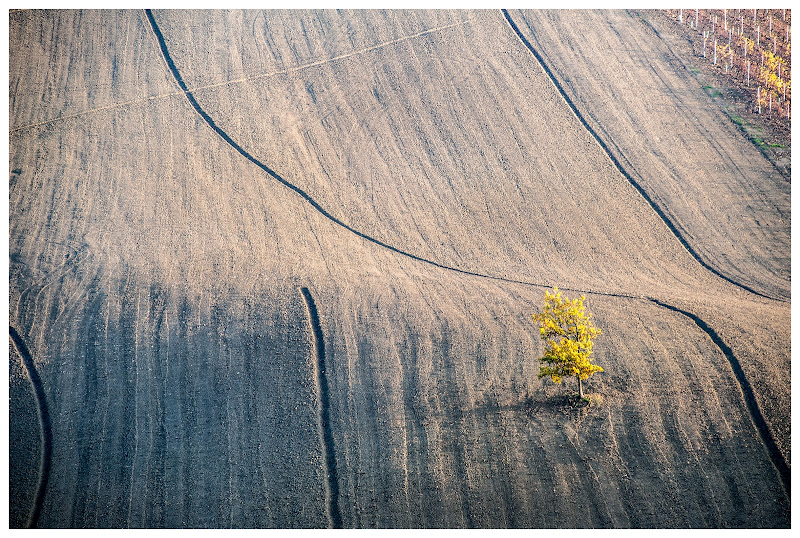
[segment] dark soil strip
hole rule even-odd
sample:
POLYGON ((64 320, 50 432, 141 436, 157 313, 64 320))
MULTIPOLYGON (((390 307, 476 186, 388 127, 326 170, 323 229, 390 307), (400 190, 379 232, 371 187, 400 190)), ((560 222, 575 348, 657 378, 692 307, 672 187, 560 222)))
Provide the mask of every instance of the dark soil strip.
POLYGON ((43 504, 49 476, 52 453, 52 433, 50 416, 45 396, 43 385, 34 364, 33 358, 24 341, 13 326, 9 326, 10 336, 17 351, 22 359, 30 381, 33 387, 37 403, 40 426, 40 434, 42 446, 39 482, 31 514, 28 523, 28 528, 36 528, 43 504))
POLYGON ((316 353, 316 378, 320 404, 320 425, 324 458, 326 464, 327 482, 326 486, 327 506, 327 512, 331 529, 342 529, 342 520, 339 505, 339 487, 333 437, 330 421, 330 394, 326 371, 324 339, 315 302, 308 289, 304 287, 300 289, 303 296, 308 312, 314 339, 314 346, 316 353))
POLYGON ((577 118, 598 143, 618 170, 647 202, 650 206, 692 257, 706 269, 726 281, 756 295, 769 299, 782 302, 788 302, 786 300, 766 295, 723 274, 713 267, 707 264, 692 247, 669 218, 660 207, 624 167, 614 155, 608 146, 588 123, 557 79, 543 58, 521 32, 506 9, 502 9, 505 18, 515 33, 527 48, 534 56, 577 118))
POLYGON ((789 468, 771 433, 770 429, 761 412, 753 390, 738 360, 731 349, 724 342, 715 331, 711 328, 699 317, 689 312, 655 299, 650 298, 653 303, 688 317, 701 329, 706 333, 725 355, 729 362, 743 393, 745 401, 754 424, 774 465, 781 477, 787 495, 791 496, 790 487, 791 476, 789 468))

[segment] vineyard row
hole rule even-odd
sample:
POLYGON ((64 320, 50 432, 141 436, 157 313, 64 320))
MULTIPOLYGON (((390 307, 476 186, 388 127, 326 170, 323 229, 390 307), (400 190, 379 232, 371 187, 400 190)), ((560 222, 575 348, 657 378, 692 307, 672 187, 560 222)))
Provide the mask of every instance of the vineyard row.
POLYGON ((753 112, 790 119, 791 105, 791 10, 786 9, 768 10, 750 9, 746 10, 727 10, 673 9, 666 12, 684 28, 702 35, 702 56, 714 66, 736 79, 747 88, 753 112))

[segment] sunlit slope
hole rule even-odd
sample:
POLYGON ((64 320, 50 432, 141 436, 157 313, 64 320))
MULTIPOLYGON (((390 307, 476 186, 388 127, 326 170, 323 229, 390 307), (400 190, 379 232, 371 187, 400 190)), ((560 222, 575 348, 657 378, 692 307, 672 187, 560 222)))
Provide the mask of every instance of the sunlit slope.
POLYGON ((140 13, 125 11, 85 11, 47 10, 42 12, 20 11, 10 14, 9 41, 10 56, 14 61, 9 62, 9 125, 11 129, 78 114, 115 104, 137 101, 175 91, 174 85, 166 73, 152 68, 152 63, 158 61, 149 28, 139 25, 140 13), (64 58, 65 50, 69 50, 69 59, 64 58), (108 24, 112 20, 119 23, 108 24))
MULTIPOLYGON (((566 389, 535 378, 541 345, 529 315, 541 300, 543 288, 493 280, 438 267, 388 249, 344 229, 246 159, 210 129, 175 86, 143 12, 11 13, 11 57, 12 129, 62 115, 43 95, 60 80, 77 104, 93 91, 93 108, 69 107, 72 118, 13 131, 10 136, 10 323, 23 335, 40 371, 52 419, 53 455, 39 525, 45 527, 326 527, 337 508, 344 527, 577 526, 787 526, 788 497, 753 424, 727 360, 710 338, 686 317, 644 300, 589 295, 589 304, 605 333, 596 345, 597 361, 607 370, 586 384, 603 402, 583 412, 560 405, 566 389), (320 393, 312 327, 299 288, 307 286, 317 305, 326 351, 327 400, 320 393), (103 90, 114 65, 123 76, 115 92, 103 90), (60 19, 58 41, 40 31, 60 19), (136 53, 108 54, 136 42, 136 53), (330 411, 324 429, 319 422, 323 406, 330 411), (339 491, 333 498, 327 490, 332 476, 339 491)), ((306 110, 292 122, 318 121, 309 135, 289 136, 279 126, 284 108, 255 107, 274 80, 245 83, 247 94, 197 94, 198 101, 240 144, 348 224, 395 246, 457 267, 541 283, 654 294, 724 320, 713 296, 733 304, 730 344, 745 358, 780 352, 785 314, 701 272, 612 169, 579 155, 595 146, 576 126, 554 125, 569 151, 540 157, 527 120, 517 119, 528 149, 499 168, 490 150, 513 153, 496 111, 479 123, 487 99, 516 101, 517 76, 539 84, 524 100, 530 110, 554 109, 568 122, 565 106, 540 78, 498 13, 351 13, 336 23, 330 14, 193 13, 156 11, 186 81, 199 74, 200 51, 209 50, 203 85, 276 68, 276 55, 256 46, 224 49, 251 37, 302 52, 294 28, 305 25, 314 61, 338 56, 464 20, 479 20, 440 31, 462 31, 453 50, 465 45, 464 32, 488 25, 494 37, 482 45, 490 67, 467 76, 474 99, 449 112, 443 96, 433 105, 402 108, 401 93, 414 97, 424 71, 405 62, 408 49, 382 51, 395 84, 390 107, 374 131, 388 137, 396 124, 396 161, 364 145, 335 146, 346 166, 308 142, 327 135, 320 123, 351 121, 345 106, 318 105, 288 88, 278 90, 289 110, 306 110), (412 135, 417 124, 431 144, 455 143, 418 122, 435 114, 453 137, 465 136, 462 160, 496 177, 490 189, 483 174, 456 174, 452 161, 434 161, 412 135), (522 156, 546 162, 560 180, 545 192, 522 156), (456 199, 475 204, 470 188, 481 191, 493 220, 455 207, 456 199), (418 200, 415 207, 368 193, 381 187, 418 200), (587 233, 573 203, 604 216, 587 233), (597 197, 610 188, 631 205, 600 207, 597 197), (592 256, 583 251, 604 233, 608 247, 592 256), (566 180, 573 175, 595 190, 584 195, 566 180), (404 161, 415 159, 429 179, 422 181, 404 161), (519 56, 516 72, 499 60, 507 53, 519 56), (353 175, 317 174, 322 163, 353 175), (181 28, 192 29, 192 41, 173 38, 181 28), (244 37, 216 37, 235 25, 244 37), (599 272, 569 269, 581 259, 599 272), (760 316, 759 325, 744 324, 747 315, 760 316), (373 186, 363 178, 374 163, 373 186)), ((11 524, 24 526, 40 469, 34 404, 12 348, 12 455, 11 524)), ((294 74, 297 86, 334 83, 305 69, 294 74)), ((417 37, 444 48, 451 38, 435 32, 417 37)))
POLYGON ((184 81, 210 116, 238 144, 317 200, 326 210, 349 225, 408 252, 463 269, 536 282, 648 293, 662 283, 673 288, 690 279, 708 279, 651 209, 621 175, 561 99, 555 88, 497 12, 415 15, 404 31, 414 39, 397 38, 400 15, 352 17, 347 22, 356 36, 374 28, 371 38, 343 42, 336 37, 346 15, 326 11, 297 13, 291 24, 282 25, 266 40, 262 13, 246 13, 242 25, 226 24, 226 13, 161 14, 165 39, 184 81), (200 20, 208 27, 208 43, 231 43, 231 64, 207 61, 209 47, 190 47, 200 20), (304 28, 315 27, 323 35, 310 50, 304 28), (263 67, 254 60, 263 56, 272 59, 263 67), (241 37, 241 28, 253 29, 253 35, 241 37), (235 82, 218 85, 229 76, 235 82))
POLYGON ((667 215, 701 259, 725 275, 770 296, 788 299, 790 291, 790 185, 706 94, 690 71, 672 52, 667 41, 635 13, 618 10, 599 11, 579 10, 543 11, 512 11, 524 35, 529 38, 580 110, 632 176, 667 215))

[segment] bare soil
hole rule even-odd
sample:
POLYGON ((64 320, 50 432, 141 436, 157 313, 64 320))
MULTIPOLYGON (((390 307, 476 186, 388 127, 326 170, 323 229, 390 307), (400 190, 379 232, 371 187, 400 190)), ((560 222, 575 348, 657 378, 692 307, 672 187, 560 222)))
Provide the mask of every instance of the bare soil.
POLYGON ((674 44, 634 13, 618 11, 19 11, 10 12, 9 318, 32 360, 10 348, 10 526, 25 527, 36 509, 36 526, 52 528, 463 528, 784 528, 789 526, 790 398, 790 185, 717 106, 674 52, 674 44), (530 316, 553 285, 570 295, 583 294, 603 334, 595 344, 595 360, 606 370, 584 382, 591 405, 573 401, 574 379, 560 385, 536 377, 542 345, 530 316), (52 453, 41 452, 39 403, 30 381, 38 376, 52 428, 52 453))

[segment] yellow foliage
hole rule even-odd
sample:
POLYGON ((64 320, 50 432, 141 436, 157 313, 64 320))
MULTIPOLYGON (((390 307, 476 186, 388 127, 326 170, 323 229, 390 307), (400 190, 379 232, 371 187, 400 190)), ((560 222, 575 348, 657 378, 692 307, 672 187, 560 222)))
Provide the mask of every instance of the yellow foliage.
POLYGON ((722 64, 728 63, 729 60, 732 53, 732 49, 726 44, 718 44, 717 49, 721 65, 722 64))
POLYGON ((585 295, 575 299, 564 298, 558 288, 554 288, 553 293, 545 292, 545 302, 542 312, 533 314, 533 320, 539 325, 541 338, 545 341, 545 353, 540 359, 540 369, 539 378, 550 376, 554 382, 560 383, 563 377, 576 377, 580 382, 597 372, 602 372, 603 368, 591 362, 590 356, 592 352, 593 339, 603 332, 591 323, 591 313, 586 313, 584 305, 585 295))
POLYGON ((779 64, 785 67, 787 62, 782 58, 773 54, 770 50, 764 50, 765 58, 765 65, 768 69, 770 71, 777 73, 779 64))
POLYGON ((753 55, 752 54, 755 49, 755 41, 746 37, 742 36, 743 41, 744 40, 746 48, 747 48, 747 54, 753 55))

